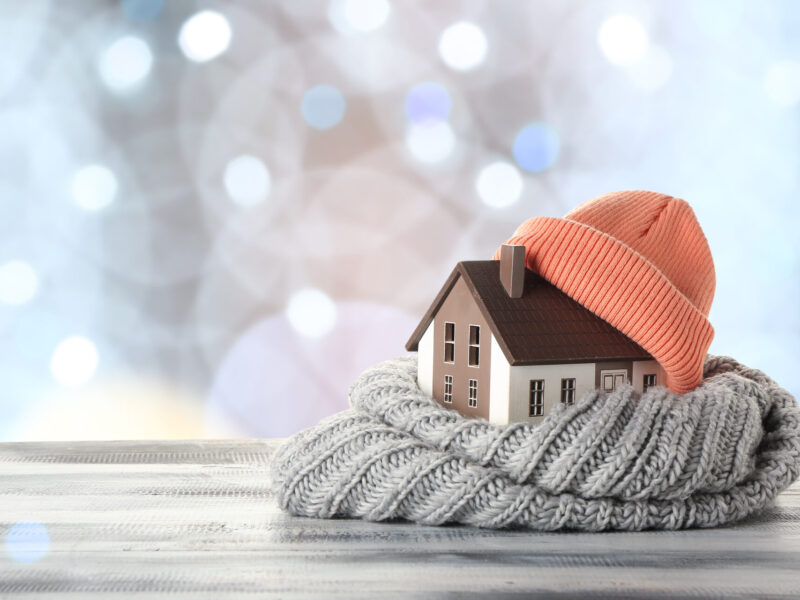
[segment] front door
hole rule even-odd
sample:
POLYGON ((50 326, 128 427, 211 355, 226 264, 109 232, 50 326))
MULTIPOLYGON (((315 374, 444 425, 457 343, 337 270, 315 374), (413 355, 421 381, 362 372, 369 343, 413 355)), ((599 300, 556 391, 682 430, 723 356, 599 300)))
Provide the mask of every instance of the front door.
POLYGON ((600 375, 602 390, 606 392, 612 392, 620 385, 627 381, 627 372, 624 368, 620 370, 601 370, 600 375))

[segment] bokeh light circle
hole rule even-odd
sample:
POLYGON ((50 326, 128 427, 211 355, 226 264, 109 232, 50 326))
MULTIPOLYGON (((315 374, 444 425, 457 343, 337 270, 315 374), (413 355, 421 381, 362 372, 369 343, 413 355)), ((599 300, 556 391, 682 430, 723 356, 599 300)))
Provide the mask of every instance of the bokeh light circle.
POLYGON ((323 84, 313 87, 304 94, 301 104, 301 112, 305 121, 313 128, 319 130, 331 129, 343 119, 346 108, 346 101, 341 92, 335 87, 323 84))
POLYGON ((631 79, 637 87, 646 91, 654 91, 664 86, 669 80, 673 71, 673 62, 671 56, 664 48, 656 46, 650 46, 644 58, 628 68, 628 73, 631 79))
POLYGON ((221 55, 228 49, 233 35, 231 27, 226 17, 218 12, 209 10, 205 10, 195 14, 185 21, 179 32, 178 43, 184 55, 192 61, 202 63, 207 62, 221 55))
POLYGON ((268 197, 271 186, 271 178, 269 170, 259 158, 251 155, 241 155, 229 161, 225 168, 224 179, 224 185, 228 194, 233 201, 244 206, 250 206, 260 203, 268 197))
POLYGON ((341 34, 350 35, 374 31, 382 27, 389 18, 391 11, 391 6, 388 0, 331 0, 328 6, 327 15, 332 26, 341 34))
MULTIPOLYGON (((224 238, 226 244, 237 246, 235 264, 248 264, 256 258, 253 254, 241 255, 243 249, 257 247, 266 239, 261 235, 251 239, 241 232, 241 224, 261 226, 282 212, 288 202, 295 206, 303 194, 296 192, 294 174, 303 170, 307 138, 317 133, 303 121, 299 108, 300 99, 309 86, 299 52, 291 45, 264 53, 259 59, 250 61, 233 80, 220 90, 211 113, 205 117, 203 127, 193 127, 193 108, 197 103, 197 95, 206 85, 208 74, 205 69, 192 69, 191 75, 183 79, 180 94, 180 140, 182 159, 193 171, 193 183, 199 197, 203 220, 208 231, 213 231, 214 243, 224 238), (230 161, 241 155, 253 156, 263 163, 269 175, 268 202, 260 202, 252 207, 256 210, 236 211, 225 185, 225 170, 230 161)), ((234 263, 224 267, 229 270, 237 268, 234 263)), ((264 29, 262 35, 271 35, 270 29, 264 29)))
POLYGON ((90 164, 79 169, 73 174, 71 185, 71 193, 73 200, 78 207, 88 211, 95 211, 103 209, 114 201, 118 191, 118 183, 115 175, 109 168, 101 164, 90 164))
POLYGON ((19 260, 12 260, 0 265, 0 302, 14 306, 25 304, 34 298, 39 288, 39 278, 33 267, 26 262, 19 260))
POLYGON ((513 143, 513 156, 518 165, 525 170, 531 172, 540 172, 552 166, 558 157, 560 144, 558 135, 550 126, 544 123, 537 122, 528 125, 518 132, 513 143))
POLYGON ((766 72, 763 79, 763 89, 769 99, 778 106, 785 107, 790 107, 800 102, 800 62, 789 60, 785 60, 774 64, 769 67, 766 72))
POLYGON ((444 121, 448 119, 451 111, 452 103, 449 93, 442 85, 434 82, 424 82, 413 87, 408 93, 405 100, 405 111, 408 118, 415 123, 422 123, 439 120, 444 121))
POLYGON ((320 290, 312 288, 306 288, 294 293, 289 300, 286 310, 286 315, 289 322, 295 331, 306 337, 317 338, 325 335, 331 331, 336 323, 336 306, 329 296, 320 290))
POLYGON ((598 30, 597 39, 599 46, 609 62, 619 66, 629 66, 635 64, 644 57, 648 47, 648 35, 642 24, 632 16, 621 14, 609 18, 604 21, 598 30))
POLYGON ((50 370, 55 380, 62 385, 70 387, 81 385, 89 381, 96 371, 99 360, 99 354, 93 342, 85 337, 77 336, 72 336, 65 339, 58 344, 51 357, 50 364, 50 370))
POLYGON ((407 128, 406 143, 408 149, 414 158, 421 162, 431 164, 442 162, 452 154, 456 143, 455 135, 449 123, 442 121, 431 121, 419 124, 413 124, 407 128))
POLYGON ((33 563, 43 558, 48 552, 50 548, 50 536, 46 526, 38 522, 23 521, 12 524, 6 535, 5 544, 6 551, 12 560, 21 563, 33 563))
POLYGON ((480 65, 485 59, 488 47, 487 39, 482 29, 473 23, 461 21, 446 28, 440 36, 438 47, 439 53, 443 61, 450 67, 456 70, 463 71, 470 70, 480 65))
POLYGON ((505 161, 498 161, 490 164, 481 169, 476 179, 476 190, 483 203, 493 208, 503 208, 513 204, 519 200, 523 187, 523 179, 517 168, 513 165, 505 161))
POLYGON ((387 20, 390 14, 391 6, 387 0, 346 0, 344 4, 344 14, 350 25, 355 29, 361 32, 367 32, 380 28, 387 20))
POLYGON ((150 49, 146 42, 135 36, 124 36, 113 43, 103 52, 99 65, 99 71, 102 79, 108 87, 115 91, 123 91, 133 88, 143 80, 150 72, 154 60, 150 49))

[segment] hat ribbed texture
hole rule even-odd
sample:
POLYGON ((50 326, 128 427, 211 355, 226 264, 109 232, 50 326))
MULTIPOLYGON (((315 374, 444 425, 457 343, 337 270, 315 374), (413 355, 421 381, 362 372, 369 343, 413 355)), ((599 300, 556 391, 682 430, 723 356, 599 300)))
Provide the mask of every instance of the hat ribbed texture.
MULTIPOLYGON (((659 362, 666 372, 666 384, 673 392, 684 393, 699 385, 702 379, 703 361, 714 335, 708 316, 715 290, 715 274, 710 248, 691 208, 683 199, 648 191, 618 191, 593 198, 568 213, 564 218, 536 217, 523 222, 506 244, 526 245, 527 265, 582 305, 618 329, 646 350, 659 362)), ((499 248, 494 257, 499 260, 499 248)))

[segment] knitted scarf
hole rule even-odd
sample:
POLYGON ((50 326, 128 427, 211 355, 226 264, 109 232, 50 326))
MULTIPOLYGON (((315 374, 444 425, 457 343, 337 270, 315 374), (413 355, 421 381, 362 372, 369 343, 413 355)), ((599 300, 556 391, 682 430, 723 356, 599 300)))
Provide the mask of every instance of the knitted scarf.
POLYGON ((431 525, 455 522, 488 528, 568 529, 594 531, 711 527, 737 521, 766 507, 800 474, 800 409, 792 396, 763 373, 726 357, 707 355, 702 384, 683 396, 657 385, 641 395, 625 384, 611 393, 589 391, 573 405, 559 405, 538 424, 518 423, 499 426, 446 409, 418 388, 415 356, 386 361, 364 372, 350 388, 350 407, 285 440, 272 461, 273 487, 281 508, 295 515, 324 518, 353 517, 376 521, 400 518, 431 525))

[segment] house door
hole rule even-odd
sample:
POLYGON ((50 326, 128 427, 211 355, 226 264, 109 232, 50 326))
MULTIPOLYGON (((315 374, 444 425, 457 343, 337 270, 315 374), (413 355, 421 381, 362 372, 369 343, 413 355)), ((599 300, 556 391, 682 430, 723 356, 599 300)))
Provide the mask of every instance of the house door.
POLYGON ((627 372, 624 368, 620 370, 601 370, 600 375, 602 390, 606 392, 612 392, 620 385, 627 381, 627 372))

